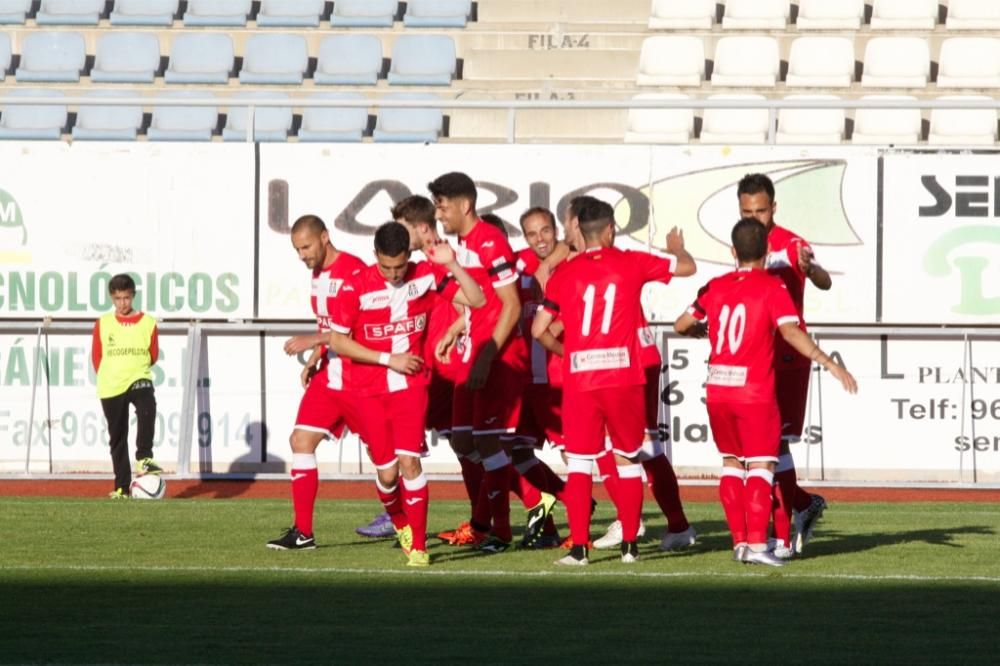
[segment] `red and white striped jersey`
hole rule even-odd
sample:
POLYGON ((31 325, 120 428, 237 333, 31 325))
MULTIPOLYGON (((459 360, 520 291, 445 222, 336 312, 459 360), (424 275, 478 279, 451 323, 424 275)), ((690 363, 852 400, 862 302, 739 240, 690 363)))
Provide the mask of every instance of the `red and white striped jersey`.
MULTIPOLYGON (((806 330, 804 315, 804 294, 807 277, 799 265, 799 253, 801 248, 811 251, 808 242, 784 227, 773 225, 768 233, 768 251, 766 266, 768 272, 778 277, 784 282, 799 317, 801 330, 806 330)), ((775 362, 780 365, 809 366, 810 362, 786 343, 780 336, 776 343, 775 362)))
MULTIPOLYGON (((315 315, 319 332, 326 333, 331 330, 331 315, 336 307, 344 282, 366 268, 365 264, 355 256, 345 252, 339 252, 336 259, 327 267, 313 270, 311 286, 310 304, 315 315)), ((326 372, 329 388, 339 390, 344 388, 345 375, 350 362, 340 358, 324 344, 322 348, 323 355, 319 372, 326 372)))

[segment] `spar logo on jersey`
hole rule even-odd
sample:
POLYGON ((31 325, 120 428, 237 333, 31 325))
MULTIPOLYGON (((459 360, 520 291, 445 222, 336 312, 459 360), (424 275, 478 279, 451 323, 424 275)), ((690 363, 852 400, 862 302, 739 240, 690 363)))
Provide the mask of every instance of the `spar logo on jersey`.
POLYGON ((398 336, 408 336, 415 333, 420 333, 426 329, 427 319, 426 313, 393 322, 374 324, 366 324, 364 327, 364 334, 367 340, 381 340, 398 336))
POLYGON ((317 315, 316 319, 320 332, 328 332, 332 330, 334 324, 332 318, 328 316, 317 315))

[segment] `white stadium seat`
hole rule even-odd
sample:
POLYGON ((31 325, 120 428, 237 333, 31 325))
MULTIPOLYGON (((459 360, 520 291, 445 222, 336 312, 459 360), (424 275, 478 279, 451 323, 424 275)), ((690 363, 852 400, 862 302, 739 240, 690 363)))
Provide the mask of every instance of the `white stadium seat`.
POLYGON ((398 38, 393 45, 391 64, 387 77, 389 85, 411 85, 430 86, 434 85, 449 86, 457 71, 456 47, 453 38, 445 35, 412 35, 408 34, 398 38))
POLYGON ((21 25, 25 24, 27 13, 31 10, 32 0, 0 0, 0 24, 17 24, 21 25))
POLYGON ((244 27, 252 9, 252 0, 188 0, 187 9, 183 18, 185 26, 211 26, 244 27))
POLYGON ((35 19, 38 25, 98 25, 101 14, 105 6, 104 0, 41 0, 35 19))
POLYGON ((18 82, 78 82, 86 61, 85 41, 83 35, 77 32, 58 31, 27 32, 21 44, 21 59, 15 73, 18 82))
POLYGON ((925 39, 916 37, 877 37, 869 40, 866 46, 864 60, 864 68, 861 83, 863 87, 923 88, 927 86, 930 74, 930 56, 928 44, 925 39))
POLYGON ((0 32, 0 81, 5 80, 7 71, 10 68, 12 60, 12 51, 10 37, 7 32, 0 32))
MULTIPOLYGON (((68 119, 68 113, 66 105, 46 105, 42 106, 24 105, 9 105, 4 107, 0 113, 0 139, 42 140, 51 139, 59 139, 68 119)), ((44 89, 18 88, 6 93, 4 97, 63 98, 64 94, 58 90, 44 89)))
MULTIPOLYGON (((996 143, 998 133, 996 109, 932 109, 930 116, 930 128, 927 143, 941 145, 991 145, 996 143)), ((943 96, 940 100, 960 100, 991 99, 984 96, 943 96)))
POLYGON ((947 30, 995 30, 1000 29, 1000 4, 995 0, 949 0, 946 26, 947 30))
MULTIPOLYGON (((779 110, 777 130, 775 141, 779 144, 839 144, 844 139, 845 115, 844 109, 798 109, 788 108, 779 110)), ((784 99, 800 99, 835 100, 840 98, 832 95, 791 95, 784 99)))
MULTIPOLYGON (((769 113, 767 109, 704 109, 703 124, 699 142, 707 144, 763 144, 767 141, 769 113)), ((730 99, 734 100, 765 99, 764 96, 751 94, 735 94, 731 95, 713 95, 707 99, 730 99)))
POLYGON ((95 61, 90 74, 92 82, 137 83, 153 83, 160 66, 160 57, 159 42, 156 34, 151 32, 133 32, 114 30, 101 34, 97 42, 95 61))
POLYGON ((115 25, 135 25, 168 27, 172 25, 175 16, 179 8, 179 0, 116 0, 114 8, 110 15, 110 24, 115 25))
POLYGON ((716 0, 653 0, 648 27, 654 30, 658 29, 681 30, 711 30, 716 16, 716 0))
MULTIPOLYGON (((624 139, 626 143, 661 143, 684 144, 690 142, 694 129, 694 108, 684 109, 629 109, 626 133, 624 139)), ((635 100, 668 99, 691 99, 688 95, 673 93, 647 93, 634 96, 635 100)))
MULTIPOLYGON (((152 141, 210 141, 218 120, 218 107, 203 107, 162 106, 153 108, 151 123, 147 131, 147 138, 152 141)), ((191 90, 173 90, 161 93, 163 97, 196 99, 214 99, 213 93, 191 90)))
MULTIPOLYGON (((373 141, 380 142, 426 143, 436 142, 443 130, 443 110, 436 108, 383 108, 379 110, 373 134, 373 141)), ((409 94, 389 94, 383 97, 384 100, 433 100, 440 99, 433 95, 417 93, 409 94)))
MULTIPOLYGON (((74 140, 135 140, 138 131, 142 124, 143 114, 141 106, 79 106, 76 121, 71 133, 74 140)), ((85 96, 91 98, 114 98, 139 96, 139 92, 122 90, 99 90, 88 92, 85 96)))
POLYGON ((938 0, 873 0, 873 11, 870 25, 872 30, 933 30, 937 22, 938 16, 938 0))
POLYGON ((780 72, 780 61, 777 39, 765 36, 731 36, 720 38, 716 46, 713 72, 711 82, 713 86, 758 87, 773 87, 777 82, 780 72))
POLYGON ((850 87, 854 79, 855 69, 854 44, 850 38, 842 37, 800 37, 793 41, 790 48, 786 81, 787 87, 812 87, 835 88, 850 87))
POLYGON ((955 37, 943 41, 940 52, 937 84, 938 88, 1000 88, 1000 39, 988 37, 955 37))
POLYGON ((408 0, 403 22, 405 27, 454 28, 465 28, 472 10, 472 0, 408 0))
POLYGON ((315 83, 325 85, 375 85, 382 68, 382 47, 379 38, 370 34, 335 34, 324 38, 319 47, 317 67, 314 76, 315 83))
MULTIPOLYGON (((307 107, 303 110, 301 126, 297 134, 300 142, 360 142, 368 125, 368 108, 307 107)), ((337 92, 333 93, 313 93, 308 99, 347 100, 364 100, 365 96, 361 93, 347 92, 337 92)))
POLYGON ((795 26, 800 30, 858 30, 864 20, 865 0, 799 0, 799 10, 795 26))
POLYGON ((392 27, 398 7, 398 0, 336 0, 330 20, 331 27, 392 27))
POLYGON ((229 34, 219 33, 183 32, 173 39, 168 67, 164 76, 165 83, 198 83, 221 84, 227 83, 235 61, 233 42, 229 34))
POLYGON ((324 10, 325 4, 324 0, 262 0, 256 21, 258 27, 306 27, 315 28, 319 26, 321 16, 324 10))
POLYGON ((643 40, 636 83, 640 86, 674 86, 697 87, 703 83, 705 74, 705 54, 703 40, 698 37, 677 35, 679 36, 653 36, 643 40))
POLYGON ((786 30, 790 13, 790 0, 727 0, 722 20, 722 27, 726 30, 786 30))
MULTIPOLYGON (((852 139, 852 143, 865 145, 878 144, 908 145, 918 143, 922 133, 922 117, 919 109, 870 109, 860 108, 856 110, 852 139)), ((864 97, 860 99, 907 100, 915 100, 913 96, 873 95, 864 97)))
MULTIPOLYGON (((254 109, 253 139, 257 141, 278 142, 286 141, 293 122, 292 107, 258 107, 254 109)), ((249 127, 249 107, 239 106, 232 106, 228 108, 226 124, 222 132, 223 141, 246 141, 249 127)), ((287 94, 267 91, 238 92, 230 99, 287 98, 287 94)))
POLYGON ((243 64, 239 76, 240 82, 246 84, 273 84, 300 85, 308 66, 308 52, 306 39, 300 35, 286 34, 264 34, 250 35, 245 42, 243 64))

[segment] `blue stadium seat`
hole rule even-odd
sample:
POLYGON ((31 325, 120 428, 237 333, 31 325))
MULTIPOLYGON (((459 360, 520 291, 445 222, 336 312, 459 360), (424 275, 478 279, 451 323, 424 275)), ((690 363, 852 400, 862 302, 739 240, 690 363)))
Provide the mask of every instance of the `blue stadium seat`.
POLYGON ((138 33, 113 31, 102 34, 98 39, 94 67, 89 74, 93 82, 131 83, 153 83, 160 66, 159 38, 153 33, 149 32, 138 33))
POLYGON ((12 57, 11 44, 9 34, 5 32, 0 32, 0 81, 5 80, 7 72, 11 68, 12 57))
POLYGON ((235 61, 232 39, 226 34, 218 33, 192 33, 182 33, 174 39, 168 67, 164 78, 167 83, 201 83, 218 84, 227 83, 235 61))
POLYGON ((324 0, 262 0, 259 12, 256 18, 257 27, 318 27, 325 4, 324 0))
POLYGON ((187 9, 183 18, 185 26, 211 26, 244 27, 251 12, 252 6, 252 0, 188 0, 187 9))
POLYGON ((30 10, 32 4, 32 0, 0 0, 0 24, 19 24, 23 25, 30 10))
MULTIPOLYGON (((77 114, 76 121, 71 133, 74 140, 134 140, 142 124, 143 114, 141 106, 80 106, 77 114)), ((139 96, 135 91, 93 91, 85 94, 89 98, 117 98, 139 96)))
POLYGON ((283 34, 255 34, 248 37, 245 45, 243 63, 239 76, 240 83, 259 84, 301 84, 308 65, 308 52, 305 38, 297 35, 283 34))
MULTIPOLYGON (((254 109, 253 137, 254 141, 269 142, 281 142, 286 141, 292 125, 293 115, 291 106, 287 107, 258 107, 254 109)), ((249 127, 249 108, 240 106, 229 106, 227 114, 227 121, 222 133, 223 141, 246 141, 249 127)), ((276 97, 287 98, 287 94, 262 91, 243 92, 233 95, 233 99, 272 98, 276 97)))
MULTIPOLYGON (((67 123, 68 115, 66 106, 44 105, 9 105, 4 107, 0 116, 0 139, 31 140, 59 139, 63 129, 67 123)), ((64 94, 57 90, 21 88, 6 93, 6 97, 28 97, 63 98, 64 94)))
POLYGON ((382 68, 382 53, 380 40, 372 35, 334 35, 322 39, 319 50, 317 68, 313 78, 317 84, 347 85, 375 85, 382 68))
POLYGON ((101 14, 104 10, 105 4, 104 0, 41 0, 40 7, 35 17, 38 25, 98 25, 101 14))
POLYGON ((330 20, 330 25, 334 27, 392 27, 398 7, 398 0, 335 0, 332 14, 330 20))
MULTIPOLYGON (((297 135, 300 142, 360 142, 368 124, 368 109, 359 107, 343 108, 319 107, 308 107, 303 110, 302 123, 297 135)), ((359 93, 343 92, 312 94, 308 99, 349 100, 362 100, 366 97, 359 93)))
POLYGON ((114 8, 110 15, 110 21, 112 25, 133 25, 170 27, 179 8, 179 0, 116 0, 114 8))
POLYGON ((466 27, 467 20, 471 14, 472 6, 471 0, 408 0, 407 5, 407 10, 403 18, 405 27, 462 28, 466 27))
POLYGON ((52 31, 54 32, 30 32, 23 39, 20 64, 16 72, 17 81, 40 82, 78 82, 85 63, 86 55, 84 38, 80 33, 74 32, 52 31))
MULTIPOLYGON (((436 142, 443 131, 443 113, 441 109, 423 108, 380 108, 372 138, 377 142, 392 142, 419 143, 436 142)), ((396 94, 383 96, 383 100, 439 100, 436 96, 428 94, 396 94)))
MULTIPOLYGON (((218 121, 218 108, 213 107, 159 106, 153 108, 151 124, 147 132, 148 139, 156 141, 210 141, 218 121)), ((195 99, 214 99, 214 95, 208 92, 184 90, 159 93, 165 97, 195 99)))
POLYGON ((455 44, 450 37, 438 35, 405 35, 398 38, 393 46, 391 67, 388 73, 388 84, 393 85, 450 85, 456 71, 457 64, 455 44))

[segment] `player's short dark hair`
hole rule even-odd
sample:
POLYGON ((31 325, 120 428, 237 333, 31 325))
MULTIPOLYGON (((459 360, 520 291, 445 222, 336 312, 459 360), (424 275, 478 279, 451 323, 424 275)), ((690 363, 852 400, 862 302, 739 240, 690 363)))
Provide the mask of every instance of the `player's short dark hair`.
POLYGON ((544 216, 555 231, 556 227, 556 221, 554 213, 546 207, 536 206, 528 209, 522 213, 519 219, 520 225, 523 231, 525 220, 529 217, 536 215, 544 216))
POLYGON ((581 233, 588 238, 592 238, 602 232, 604 228, 614 223, 614 211, 611 205, 605 202, 591 197, 591 200, 583 202, 580 208, 577 216, 579 223, 581 233))
POLYGON ((568 210, 569 214, 571 218, 579 218, 580 212, 583 207, 596 203, 601 201, 591 195, 580 195, 570 200, 568 210))
POLYGON ((299 217, 293 224, 291 228, 291 233, 297 233, 304 230, 308 230, 318 234, 328 230, 326 224, 319 216, 312 214, 307 214, 299 217))
POLYGON ((425 223, 433 227, 436 223, 435 205, 431 200, 426 197, 419 195, 413 195, 400 200, 389 210, 393 220, 398 220, 402 219, 411 224, 425 223))
POLYGON ((109 282, 108 289, 111 294, 116 292, 127 291, 131 292, 134 294, 136 290, 136 285, 132 277, 127 274, 118 274, 113 276, 109 282))
POLYGON ((394 221, 383 223, 376 231, 374 241, 374 246, 377 253, 384 256, 390 257, 394 257, 404 253, 410 254, 410 240, 409 231, 401 224, 394 221))
POLYGON ((732 229, 731 238, 732 244, 735 249, 738 262, 745 263, 758 260, 764 257, 767 252, 768 229, 754 218, 741 218, 732 229))
POLYGON ((428 184, 428 189, 434 197, 461 198, 466 198, 474 209, 477 198, 477 190, 474 182, 467 174, 460 172, 450 172, 440 176, 428 184))
POLYGON ((773 182, 767 175, 760 173, 747 174, 739 181, 737 189, 737 197, 744 195, 754 195, 763 192, 768 195, 770 202, 774 203, 775 197, 775 190, 773 182))
POLYGON ((500 217, 492 213, 488 213, 480 216, 480 219, 488 224, 498 229, 505 237, 509 237, 509 235, 505 221, 500 217))

